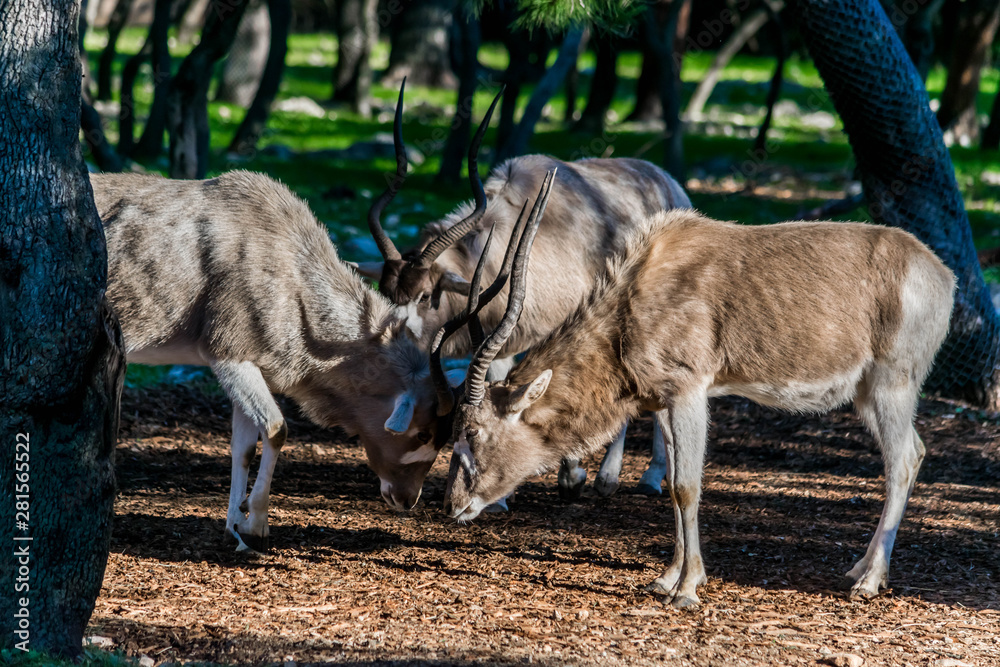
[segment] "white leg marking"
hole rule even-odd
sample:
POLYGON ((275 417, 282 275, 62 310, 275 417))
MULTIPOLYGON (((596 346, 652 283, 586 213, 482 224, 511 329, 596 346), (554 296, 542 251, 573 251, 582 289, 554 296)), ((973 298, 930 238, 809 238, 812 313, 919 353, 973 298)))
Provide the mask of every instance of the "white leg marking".
POLYGON ((619 478, 623 462, 624 445, 628 424, 626 423, 622 428, 618 435, 608 448, 594 483, 594 487, 598 494, 605 497, 612 495, 619 488, 619 478))
POLYGON ((662 484, 666 475, 668 465, 663 432, 659 418, 654 425, 653 441, 650 464, 640 480, 638 486, 638 490, 649 495, 660 495, 662 484))
POLYGON ((669 428, 670 438, 664 437, 665 449, 670 450, 670 491, 679 528, 674 560, 671 566, 653 585, 655 591, 677 578, 669 593, 673 606, 681 608, 700 603, 696 590, 706 579, 701 553, 697 518, 707 434, 707 394, 701 390, 675 396, 673 405, 661 423, 665 437, 669 428), (682 553, 680 564, 677 557, 678 552, 682 553))
POLYGON ((873 597, 887 585, 889 562, 895 539, 925 452, 924 445, 913 427, 913 417, 917 396, 916 388, 909 378, 909 373, 876 366, 862 384, 855 402, 858 411, 880 445, 885 467, 886 500, 878 526, 864 556, 846 575, 853 582, 850 597, 873 597))
MULTIPOLYGON (((211 361, 210 365, 221 385, 234 404, 232 453, 233 462, 229 508, 227 512, 227 531, 233 534, 237 532, 245 538, 252 538, 252 547, 258 549, 266 548, 268 535, 267 516, 269 489, 278 452, 286 437, 284 420, 258 368, 250 362, 211 361), (249 462, 256 447, 258 433, 263 441, 261 464, 253 489, 243 509, 243 504, 249 472, 249 462), (243 516, 246 510, 250 516, 243 516)), ((249 548, 241 538, 239 549, 249 548)))

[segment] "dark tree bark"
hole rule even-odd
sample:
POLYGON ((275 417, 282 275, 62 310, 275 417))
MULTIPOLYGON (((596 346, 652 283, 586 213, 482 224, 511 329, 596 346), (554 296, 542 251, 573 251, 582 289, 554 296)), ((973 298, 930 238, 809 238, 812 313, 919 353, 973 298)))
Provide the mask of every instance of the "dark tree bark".
POLYGON ((267 7, 263 2, 253 1, 245 14, 239 26, 233 46, 226 59, 215 94, 215 101, 228 103, 246 107, 250 105, 260 84, 268 56, 271 30, 267 7))
POLYGON ((524 154, 535 127, 545 105, 563 82, 570 68, 578 56, 579 45, 584 33, 584 28, 574 27, 569 30, 564 38, 555 62, 548 69, 534 91, 516 128, 507 141, 498 150, 494 158, 494 164, 497 165, 510 158, 524 154))
POLYGON ((891 0, 880 0, 891 22, 896 29, 922 80, 925 81, 934 59, 934 22, 945 0, 915 0, 895 2, 891 0))
POLYGON ((665 128, 664 156, 663 167, 679 182, 684 183, 683 128, 680 116, 680 69, 683 54, 675 50, 678 23, 681 13, 690 0, 669 0, 648 8, 646 12, 646 28, 651 49, 660 62, 659 92, 665 128))
POLYGON ((958 19, 946 83, 937 116, 940 125, 944 130, 952 129, 957 138, 977 139, 979 131, 975 102, 979 89, 981 71, 1000 24, 1000 3, 995 0, 967 0, 962 5, 958 19))
POLYGON ((378 37, 377 0, 339 0, 337 10, 338 58, 333 73, 333 89, 332 102, 347 104, 351 110, 364 116, 370 115, 370 90, 372 82, 371 54, 378 37))
POLYGON ((114 61, 117 55, 117 42, 131 11, 135 0, 118 0, 108 23, 108 43, 99 57, 97 82, 98 86, 97 99, 103 101, 111 100, 112 95, 112 72, 114 61))
POLYGON ((207 172, 209 144, 209 130, 207 106, 207 95, 214 65, 231 48, 241 18, 248 4, 248 0, 211 0, 200 43, 184 60, 172 81, 168 97, 167 114, 167 127, 170 139, 170 176, 174 178, 204 178, 207 172))
POLYGON ((25 0, 0 4, 0 138, 17 143, 17 150, 0 150, 0 168, 5 177, 0 192, 0 395, 4 398, 0 418, 0 517, 6 547, 0 551, 0 649, 19 646, 62 656, 80 655, 83 632, 92 612, 107 563, 114 491, 113 459, 124 358, 120 330, 105 298, 107 266, 104 238, 80 151, 80 67, 77 37, 79 4, 70 0, 25 0))
POLYGON ((797 0, 799 28, 841 118, 852 146, 872 218, 878 223, 904 228, 928 244, 957 275, 958 286, 950 333, 939 353, 926 389, 1000 409, 998 358, 1000 351, 1000 323, 983 281, 967 216, 947 150, 920 76, 877 0, 797 0))
POLYGON ((247 157, 252 156, 267 124, 267 118, 271 113, 271 106, 281 84, 281 79, 285 71, 285 56, 288 52, 288 32, 292 22, 292 4, 290 0, 269 0, 268 6, 271 22, 271 45, 267 55, 267 63, 256 94, 233 139, 229 144, 229 153, 247 157))
POLYGON ((609 34, 599 35, 594 41, 597 59, 594 74, 592 78, 587 103, 578 122, 574 126, 574 131, 588 133, 600 133, 604 128, 607 112, 613 100, 618 82, 618 77, 616 69, 618 52, 614 37, 609 34))
POLYGON ((995 150, 1000 149, 1000 90, 994 98, 991 110, 989 123, 984 131, 982 141, 981 148, 988 150, 995 150))
POLYGON ((127 60, 122 73, 119 116, 119 137, 118 152, 121 157, 151 159, 156 157, 162 152, 167 96, 170 84, 170 59, 168 45, 168 33, 170 24, 172 0, 156 0, 153 19, 147 37, 139 51, 127 60), (141 67, 151 56, 153 65, 154 97, 145 128, 137 145, 134 136, 135 117, 134 100, 134 86, 141 67))
POLYGON ((284 69, 292 12, 290 0, 269 0, 268 8, 271 27, 270 32, 270 45, 266 65, 257 91, 250 107, 228 148, 229 153, 249 158, 256 149, 256 145, 264 131, 273 101, 278 92, 284 69))
POLYGON ((686 114, 688 118, 696 117, 701 114, 712 92, 717 84, 722 71, 749 40, 753 38, 767 23, 770 17, 780 12, 784 4, 783 0, 771 0, 745 18, 718 50, 709 69, 699 83, 688 104, 686 114))
POLYGON ((152 65, 154 85, 154 95, 149 116, 140 139, 135 149, 134 157, 149 160, 159 157, 163 151, 168 97, 171 83, 171 61, 168 41, 169 27, 172 21, 174 0, 156 0, 154 12, 154 20, 151 26, 148 40, 151 44, 152 65))
POLYGON ((448 45, 448 35, 453 16, 454 0, 407 0, 400 15, 393 17, 390 26, 390 56, 388 69, 383 78, 383 84, 396 88, 404 76, 411 85, 452 88, 456 85, 455 75, 451 72, 448 45))
POLYGON ((440 170, 437 177, 440 182, 456 185, 460 184, 463 161, 468 148, 474 95, 477 87, 478 65, 478 52, 481 41, 481 35, 479 21, 463 4, 458 10, 452 34, 453 43, 458 47, 455 54, 455 63, 459 76, 459 87, 455 112, 451 125, 451 129, 443 151, 440 170))
POLYGON ((772 27, 773 43, 776 53, 776 61, 775 70, 770 84, 766 102, 766 114, 758 130, 752 150, 754 155, 766 155, 766 144, 767 134, 773 119, 774 107, 780 95, 783 79, 783 71, 787 55, 787 42, 783 25, 779 15, 770 4, 764 3, 765 9, 769 17, 769 23, 772 27))
POLYGON ((642 52, 643 58, 641 70, 636 86, 636 99, 633 109, 625 119, 629 121, 651 121, 662 117, 662 110, 658 87, 660 76, 660 61, 650 48, 644 36, 642 42, 642 52))

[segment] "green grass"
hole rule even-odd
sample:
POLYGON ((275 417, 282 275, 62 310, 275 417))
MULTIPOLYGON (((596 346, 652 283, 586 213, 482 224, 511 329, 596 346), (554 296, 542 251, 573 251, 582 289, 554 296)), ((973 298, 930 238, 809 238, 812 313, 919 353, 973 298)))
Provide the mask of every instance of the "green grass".
MULTIPOLYGON (((289 160, 267 153, 281 146, 299 152, 343 148, 391 130, 391 109, 398 91, 375 84, 373 91, 380 112, 367 119, 341 109, 326 108, 322 119, 287 111, 274 110, 256 156, 246 162, 229 162, 223 153, 245 112, 239 106, 211 102, 211 173, 240 168, 264 171, 283 181, 308 201, 350 260, 363 258, 351 239, 366 239, 365 212, 394 165, 385 159, 366 162, 298 157, 289 160), (331 186, 348 186, 357 196, 346 199, 324 198, 331 186)), ((851 151, 813 64, 794 55, 786 64, 782 100, 796 103, 803 113, 777 117, 771 133, 777 148, 766 157, 767 172, 807 173, 828 190, 834 190, 850 176, 853 165, 851 151), (802 118, 807 110, 832 114, 834 127, 820 130, 802 118)), ((763 102, 774 66, 772 58, 738 55, 725 70, 704 112, 717 121, 715 130, 694 128, 685 135, 685 155, 691 176, 707 172, 710 179, 732 178, 742 184, 739 166, 750 159, 751 138, 725 134, 727 126, 753 129, 763 117, 763 102)), ((407 89, 406 139, 409 144, 427 148, 424 163, 412 166, 407 185, 387 211, 386 225, 402 247, 412 242, 422 225, 442 215, 470 194, 465 187, 455 188, 435 183, 440 153, 456 99, 456 92, 412 86, 407 89)), ((654 132, 645 126, 611 123, 604 138, 569 133, 564 122, 566 99, 562 90, 550 102, 529 149, 567 159, 593 155, 638 156, 656 162, 662 154, 654 132)), ((1000 244, 1000 153, 955 147, 951 150, 958 180, 965 196, 977 245, 986 246, 1000 244)), ((323 104, 330 97, 332 68, 336 57, 336 39, 328 34, 299 34, 290 39, 286 74, 277 100, 305 97, 323 104)), ((774 222, 794 215, 802 206, 820 204, 822 199, 802 201, 762 196, 695 194, 695 204, 710 215, 752 223, 774 222)), ((619 83, 610 116, 622 120, 631 110, 642 59, 638 53, 626 52, 618 60, 619 83)), ((712 62, 713 52, 691 52, 685 58, 682 72, 684 104, 712 62)), ((116 78, 128 54, 138 51, 145 36, 141 29, 128 29, 120 38, 116 78)), ((982 111, 988 110, 1000 78, 996 69, 986 70, 977 104, 982 111)), ((144 119, 153 91, 148 71, 142 73, 136 87, 137 116, 144 119)), ((486 44, 480 52, 481 63, 500 70, 506 65, 507 55, 502 46, 486 44)), ((595 58, 588 52, 582 56, 578 112, 585 103, 595 58)), ((94 65, 107 37, 100 31, 89 32, 85 44, 94 65)), ((946 73, 938 67, 928 77, 930 96, 940 97, 946 73)), ((481 118, 491 100, 493 91, 481 90, 475 98, 474 115, 481 118)), ((379 43, 372 58, 376 71, 388 62, 388 45, 379 43)), ((171 42, 175 68, 191 47, 173 38, 171 42)), ((162 171, 168 166, 163 158, 144 167, 162 171)), ((532 90, 527 85, 518 105, 523 109, 532 90)), ((108 123, 109 139, 116 141, 117 123, 108 123)), ((493 146, 492 130, 483 145, 493 146)))

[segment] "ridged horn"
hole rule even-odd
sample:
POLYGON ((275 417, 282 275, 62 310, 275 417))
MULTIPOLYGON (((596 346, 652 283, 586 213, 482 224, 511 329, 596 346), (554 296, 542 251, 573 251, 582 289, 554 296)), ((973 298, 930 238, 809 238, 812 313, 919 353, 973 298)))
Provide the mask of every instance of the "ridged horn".
POLYGON ((384 209, 395 196, 405 181, 408 163, 405 147, 402 138, 402 114, 405 84, 406 80, 404 76, 401 86, 395 112, 393 137, 396 160, 396 173, 384 191, 372 205, 368 214, 368 224, 370 232, 381 254, 385 260, 397 260, 402 257, 397 249, 382 227, 380 221, 380 217, 384 209))
POLYGON ((540 220, 543 215, 554 180, 556 169, 547 173, 539 192, 527 223, 519 241, 514 259, 507 308, 499 324, 474 354, 466 378, 466 402, 472 405, 480 405, 485 397, 485 379, 489 366, 512 333, 519 319, 526 293, 528 257, 540 220))
POLYGON ((471 143, 468 156, 469 183, 474 195, 476 204, 473 212, 468 216, 446 230, 427 245, 415 262, 416 267, 429 268, 443 251, 450 247, 475 228, 486 212, 487 202, 485 193, 479 173, 477 160, 480 147, 494 110, 504 91, 502 87, 491 104, 471 143))

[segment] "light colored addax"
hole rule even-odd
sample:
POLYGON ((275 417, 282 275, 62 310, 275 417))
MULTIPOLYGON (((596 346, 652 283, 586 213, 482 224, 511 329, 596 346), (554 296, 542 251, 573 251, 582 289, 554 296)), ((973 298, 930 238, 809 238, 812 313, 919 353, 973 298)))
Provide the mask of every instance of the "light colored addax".
POLYGON ((226 529, 240 540, 240 547, 266 548, 268 539, 267 511, 273 469, 288 429, 271 392, 292 397, 312 421, 324 426, 340 426, 361 438, 371 466, 381 479, 383 497, 393 506, 406 510, 415 504, 433 459, 426 454, 434 434, 434 391, 429 378, 426 351, 415 342, 398 308, 368 287, 358 274, 340 259, 328 235, 305 204, 281 184, 263 175, 237 171, 204 181, 184 181, 137 175, 91 175, 91 182, 107 237, 109 260, 109 298, 121 320, 129 363, 209 365, 233 403, 232 482, 226 529), (260 468, 251 493, 246 497, 249 469, 259 436, 263 441, 260 468))
MULTIPOLYGON (((547 173, 557 169, 554 191, 539 226, 529 274, 532 287, 528 290, 521 319, 490 369, 490 379, 502 379, 513 365, 513 356, 542 342, 576 307, 592 289, 608 258, 623 250, 627 239, 649 215, 664 209, 691 208, 691 202, 679 184, 661 168, 639 159, 586 159, 568 163, 537 154, 512 159, 497 167, 483 186, 478 174, 477 152, 494 106, 490 107, 471 144, 468 159, 470 184, 475 200, 462 205, 444 219, 426 226, 416 247, 400 254, 379 223, 381 212, 404 183, 407 163, 401 127, 403 92, 401 88, 394 125, 397 174, 369 213, 369 227, 385 261, 360 264, 362 273, 379 280, 379 290, 397 304, 409 304, 422 321, 426 341, 445 323, 463 310, 471 276, 482 254, 488 230, 494 229, 498 248, 506 247, 522 204, 538 191, 547 173)), ((603 463, 594 488, 608 496, 618 487, 625 431, 622 427, 603 463)), ((560 470, 560 489, 564 496, 578 496, 587 475, 571 455, 560 470)), ((658 494, 665 471, 661 438, 657 431, 652 465, 640 482, 641 489, 658 494)), ((462 330, 448 340, 444 353, 450 356, 463 356, 471 351, 469 333, 462 330)), ((483 327, 493 330, 503 315, 503 301, 498 299, 482 311, 483 327)), ((486 280, 493 280, 500 270, 502 252, 488 253, 484 274, 486 280)))
MULTIPOLYGON (((654 215, 613 261, 587 301, 546 342, 530 351, 505 382, 487 384, 483 371, 511 328, 502 324, 481 347, 470 368, 465 393, 454 418, 454 454, 445 505, 453 518, 470 521, 488 504, 512 492, 525 478, 555 466, 566 455, 593 452, 614 435, 623 421, 643 409, 655 410, 667 445, 667 484, 674 506, 676 537, 673 563, 650 587, 680 607, 698 603, 697 588, 705 579, 696 520, 707 433, 708 397, 735 394, 769 406, 800 412, 828 410, 852 400, 881 447, 885 464, 886 501, 879 525, 864 557, 848 573, 852 597, 873 597, 886 583, 892 546, 925 450, 913 424, 918 393, 948 328, 955 277, 926 246, 902 230, 857 223, 790 223, 753 227, 711 220, 689 210, 654 215)), ((514 267, 509 308, 517 310, 525 289, 514 267)))

